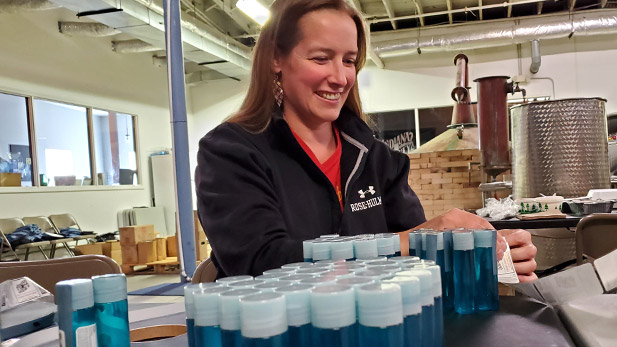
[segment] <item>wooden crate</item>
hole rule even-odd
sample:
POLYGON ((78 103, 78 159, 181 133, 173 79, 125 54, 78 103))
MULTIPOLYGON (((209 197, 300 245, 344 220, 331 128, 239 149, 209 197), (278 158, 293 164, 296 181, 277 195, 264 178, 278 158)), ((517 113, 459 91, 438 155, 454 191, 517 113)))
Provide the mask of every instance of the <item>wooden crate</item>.
POLYGON ((177 236, 175 235, 167 238, 167 256, 170 257, 177 257, 178 255, 178 247, 177 236))
POLYGON ((142 242, 138 243, 137 247, 138 251, 138 264, 146 264, 157 260, 157 249, 155 241, 148 241, 146 242, 142 242))
POLYGON ((154 270, 154 273, 158 274, 173 273, 179 273, 179 262, 177 257, 169 257, 164 260, 161 260, 147 263, 148 266, 152 266, 154 270))
POLYGON ((135 265, 139 264, 139 261, 137 245, 123 245, 122 247, 121 245, 122 264, 127 265, 135 265))
POLYGON ((167 257, 167 242, 166 238, 157 238, 155 239, 157 255, 157 260, 165 260, 167 257))
POLYGON ((75 247, 75 254, 80 255, 103 255, 103 242, 98 242, 100 243, 95 243, 83 245, 79 245, 75 247))
POLYGON ((135 245, 141 242, 150 241, 155 239, 154 225, 136 225, 134 226, 123 227, 119 229, 120 239, 121 245, 135 245))

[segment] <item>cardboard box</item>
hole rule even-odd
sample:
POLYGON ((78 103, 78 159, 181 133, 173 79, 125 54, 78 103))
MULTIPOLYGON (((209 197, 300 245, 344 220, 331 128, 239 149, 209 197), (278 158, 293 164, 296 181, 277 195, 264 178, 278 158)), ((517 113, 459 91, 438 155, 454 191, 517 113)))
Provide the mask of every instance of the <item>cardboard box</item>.
POLYGON ((122 264, 125 265, 132 265, 139 264, 139 261, 137 245, 123 245, 122 247, 121 245, 121 250, 122 264))
POLYGON ((157 261, 157 253, 156 242, 150 241, 145 242, 141 242, 137 244, 138 252, 138 256, 139 264, 145 264, 151 262, 157 261))
POLYGON ((110 256, 110 257, 120 265, 122 265, 123 264, 122 253, 121 249, 116 249, 118 250, 112 250, 110 256))
POLYGON ((178 249, 177 236, 175 235, 167 238, 167 257, 177 257, 178 255, 178 249))
POLYGON ((92 243, 94 244, 79 245, 75 247, 75 254, 78 255, 103 255, 103 244, 105 243, 92 243))
POLYGON ((119 232, 120 236, 120 241, 121 245, 136 245, 142 242, 151 241, 155 239, 154 225, 136 225, 134 226, 124 227, 120 228, 119 232))
POLYGON ((156 246, 157 256, 157 260, 165 260, 167 257, 167 242, 166 238, 158 238, 155 240, 156 246))
POLYGON ((203 260, 209 257, 209 245, 206 239, 203 241, 197 241, 196 248, 196 259, 199 260, 203 260))
POLYGON ((17 187, 21 186, 21 174, 19 173, 0 173, 0 186, 6 187, 7 186, 17 186, 17 187))
POLYGON ((120 251, 121 247, 120 242, 119 242, 115 240, 110 240, 112 241, 107 241, 103 243, 102 244, 103 255, 112 258, 112 252, 115 251, 120 251))

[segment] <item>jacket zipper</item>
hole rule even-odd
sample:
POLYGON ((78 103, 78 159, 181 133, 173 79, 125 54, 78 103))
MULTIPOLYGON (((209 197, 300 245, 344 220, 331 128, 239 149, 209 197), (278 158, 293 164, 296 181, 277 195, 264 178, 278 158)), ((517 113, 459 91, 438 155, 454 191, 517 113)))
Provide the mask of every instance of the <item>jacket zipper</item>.
POLYGON ((350 174, 345 185, 345 200, 347 203, 348 191, 349 189, 357 177, 358 171, 364 157, 364 154, 368 153, 368 149, 361 143, 345 133, 341 131, 340 133, 343 138, 348 142, 358 148, 360 151, 353 169, 350 174))

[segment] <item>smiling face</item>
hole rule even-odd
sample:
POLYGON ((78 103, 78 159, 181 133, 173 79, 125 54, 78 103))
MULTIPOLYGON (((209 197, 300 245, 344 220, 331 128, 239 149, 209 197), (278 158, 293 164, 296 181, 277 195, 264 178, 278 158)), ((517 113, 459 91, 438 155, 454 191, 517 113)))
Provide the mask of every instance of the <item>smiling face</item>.
POLYGON ((300 40, 287 56, 276 58, 274 62, 274 73, 279 73, 285 95, 284 102, 284 113, 286 118, 295 117, 309 127, 315 127, 326 122, 331 122, 337 119, 340 111, 346 100, 350 90, 356 82, 356 69, 354 64, 358 53, 356 25, 351 17, 345 12, 329 9, 323 9, 308 13, 302 17, 298 23, 298 27, 300 31, 300 40))

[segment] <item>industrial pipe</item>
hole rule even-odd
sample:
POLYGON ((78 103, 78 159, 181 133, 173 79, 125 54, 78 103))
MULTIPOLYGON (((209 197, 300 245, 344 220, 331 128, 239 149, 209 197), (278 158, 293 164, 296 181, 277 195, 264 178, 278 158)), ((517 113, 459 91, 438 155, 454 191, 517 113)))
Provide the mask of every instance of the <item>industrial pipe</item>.
POLYGON ((536 74, 538 72, 541 65, 541 60, 540 47, 539 40, 533 40, 531 43, 531 61, 530 71, 532 74, 536 74))

